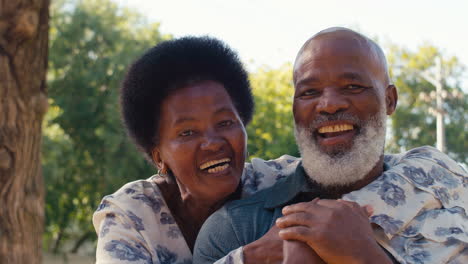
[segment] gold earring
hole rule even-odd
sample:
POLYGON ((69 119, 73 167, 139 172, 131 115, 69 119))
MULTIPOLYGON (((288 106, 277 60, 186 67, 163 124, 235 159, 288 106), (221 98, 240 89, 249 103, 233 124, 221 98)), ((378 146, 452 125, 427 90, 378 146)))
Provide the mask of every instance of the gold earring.
POLYGON ((167 167, 163 164, 165 163, 161 162, 158 167, 159 170, 158 173, 160 176, 165 177, 167 176, 167 167))

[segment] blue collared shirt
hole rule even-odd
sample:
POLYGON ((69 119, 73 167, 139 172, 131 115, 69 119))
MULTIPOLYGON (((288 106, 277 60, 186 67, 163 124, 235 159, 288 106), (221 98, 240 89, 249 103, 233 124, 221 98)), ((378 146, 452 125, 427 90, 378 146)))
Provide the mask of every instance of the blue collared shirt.
POLYGON ((225 256, 231 251, 248 244, 262 237, 275 223, 276 219, 282 216, 282 207, 300 202, 310 201, 316 197, 323 198, 328 198, 325 192, 311 182, 306 175, 302 165, 300 163, 293 174, 276 183, 275 185, 258 193, 247 199, 234 201, 227 204, 210 217, 207 220, 201 229, 195 245, 193 263, 197 264, 208 263, 213 263, 225 256))
MULTIPOLYGON (((360 189, 344 195, 342 199, 355 202, 361 205, 371 205, 374 209, 373 215, 368 219, 375 224, 374 237, 381 247, 390 253, 395 262, 408 264, 425 263, 430 264, 451 263, 468 263, 468 232, 466 223, 468 223, 468 173, 449 157, 433 148, 425 146, 392 156, 385 156, 384 172, 371 183, 360 189)), ((229 258, 223 258, 219 263, 243 263, 241 250, 235 249, 258 239, 267 232, 281 214, 281 209, 286 205, 303 201, 309 201, 316 197, 327 198, 319 188, 310 183, 301 165, 298 165, 295 172, 270 188, 260 192, 248 199, 231 202, 210 217, 200 231, 194 250, 194 263, 212 263, 230 252, 229 258)))

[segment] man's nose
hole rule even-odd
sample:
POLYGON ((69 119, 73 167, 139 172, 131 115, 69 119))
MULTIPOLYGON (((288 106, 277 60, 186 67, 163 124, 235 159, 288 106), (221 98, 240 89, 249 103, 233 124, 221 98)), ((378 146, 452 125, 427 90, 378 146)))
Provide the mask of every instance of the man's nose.
POLYGON ((204 140, 201 145, 201 149, 203 150, 212 151, 217 151, 221 149, 225 143, 225 141, 222 136, 218 133, 214 132, 207 132, 206 134, 205 132, 204 140))
POLYGON ((319 101, 316 107, 316 111, 320 113, 325 113, 332 114, 345 110, 349 107, 349 103, 347 99, 333 88, 328 88, 330 89, 325 89, 319 99, 319 101))

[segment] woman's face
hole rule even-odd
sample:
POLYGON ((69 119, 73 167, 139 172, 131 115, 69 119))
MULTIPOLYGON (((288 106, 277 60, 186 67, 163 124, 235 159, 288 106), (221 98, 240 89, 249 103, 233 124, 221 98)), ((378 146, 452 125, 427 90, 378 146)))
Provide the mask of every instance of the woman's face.
POLYGON ((208 202, 218 202, 234 192, 239 184, 245 161, 246 145, 246 134, 244 126, 236 110, 230 97, 222 84, 212 81, 203 81, 177 90, 163 101, 159 127, 160 139, 159 144, 153 152, 164 165, 172 171, 177 180, 182 197, 193 197, 208 202))

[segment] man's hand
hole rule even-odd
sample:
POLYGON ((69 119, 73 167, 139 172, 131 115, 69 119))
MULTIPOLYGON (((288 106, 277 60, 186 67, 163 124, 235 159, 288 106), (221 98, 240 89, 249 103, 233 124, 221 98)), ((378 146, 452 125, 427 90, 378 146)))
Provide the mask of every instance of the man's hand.
POLYGON ((303 242, 299 241, 289 240, 291 241, 285 240, 283 244, 283 254, 284 256, 282 264, 305 264, 303 263, 312 264, 326 264, 309 245, 303 242))
POLYGON ((247 264, 257 264, 261 263, 270 264, 281 264, 283 257, 283 241, 278 235, 279 230, 280 230, 277 226, 273 226, 266 234, 259 239, 243 247, 244 263, 247 264))
POLYGON ((329 264, 338 263, 391 263, 391 261, 375 240, 373 236, 373 232, 368 218, 371 213, 368 207, 361 207, 357 203, 340 200, 326 200, 314 199, 313 201, 287 206, 282 210, 284 217, 277 219, 276 225, 281 228, 279 235, 282 239, 289 240, 298 240, 308 244, 320 257, 324 261, 329 264))

